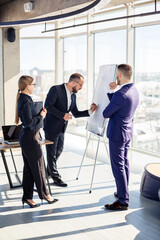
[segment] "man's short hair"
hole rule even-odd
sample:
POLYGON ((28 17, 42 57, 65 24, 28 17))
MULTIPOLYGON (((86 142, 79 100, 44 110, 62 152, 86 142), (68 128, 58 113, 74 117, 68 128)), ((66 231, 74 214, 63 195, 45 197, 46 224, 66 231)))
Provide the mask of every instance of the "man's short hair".
POLYGON ((70 76, 69 81, 70 82, 75 81, 75 79, 81 80, 79 79, 84 78, 81 74, 77 73, 74 73, 70 76))
POLYGON ((125 77, 128 79, 131 79, 132 73, 132 67, 130 65, 126 64, 120 64, 119 66, 118 64, 118 69, 123 75, 125 77))

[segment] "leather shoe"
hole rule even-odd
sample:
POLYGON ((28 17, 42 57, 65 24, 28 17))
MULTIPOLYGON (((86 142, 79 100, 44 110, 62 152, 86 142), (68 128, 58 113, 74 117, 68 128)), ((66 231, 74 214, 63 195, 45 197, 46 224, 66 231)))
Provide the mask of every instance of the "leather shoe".
POLYGON ((54 182, 55 185, 62 187, 67 187, 67 184, 60 179, 55 179, 54 182))
POLYGON ((114 192, 114 195, 117 199, 118 197, 118 196, 117 192, 114 192))
POLYGON ((106 204, 104 207, 110 210, 128 210, 128 204, 122 204, 118 201, 116 201, 112 204, 106 204))

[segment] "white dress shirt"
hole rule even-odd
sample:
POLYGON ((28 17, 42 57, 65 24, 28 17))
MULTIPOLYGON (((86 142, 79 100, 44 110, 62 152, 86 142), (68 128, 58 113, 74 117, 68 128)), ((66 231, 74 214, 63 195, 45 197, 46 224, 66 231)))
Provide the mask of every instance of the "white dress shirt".
POLYGON ((71 105, 71 97, 72 93, 69 91, 65 83, 65 87, 67 96, 67 102, 68 104, 67 109, 68 111, 71 105))
MULTIPOLYGON (((68 111, 71 105, 71 96, 72 94, 68 89, 65 83, 65 87, 67 96, 68 107, 67 105, 67 109, 68 111)), ((89 108, 88 113, 90 116, 92 113, 92 112, 89 108)))

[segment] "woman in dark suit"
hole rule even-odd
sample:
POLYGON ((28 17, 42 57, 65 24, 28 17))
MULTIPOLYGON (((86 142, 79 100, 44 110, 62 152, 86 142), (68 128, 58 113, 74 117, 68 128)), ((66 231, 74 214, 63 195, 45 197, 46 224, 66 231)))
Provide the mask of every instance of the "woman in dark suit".
POLYGON ((41 147, 39 143, 40 139, 40 135, 39 130, 42 125, 43 120, 45 117, 47 112, 45 108, 42 109, 40 113, 36 116, 32 113, 35 112, 33 101, 29 95, 33 92, 35 84, 33 78, 29 76, 21 76, 18 83, 18 87, 19 87, 17 95, 15 123, 18 124, 20 119, 23 125, 23 129, 20 134, 20 146, 21 146, 24 163, 23 176, 23 183, 22 181, 23 189, 23 193, 22 202, 24 207, 24 203, 28 204, 28 205, 33 208, 40 206, 34 202, 32 198, 33 198, 33 193, 34 183, 35 183, 40 200, 45 199, 49 204, 53 203, 58 200, 53 198, 48 192, 46 185, 46 181, 44 163, 42 151, 41 147))

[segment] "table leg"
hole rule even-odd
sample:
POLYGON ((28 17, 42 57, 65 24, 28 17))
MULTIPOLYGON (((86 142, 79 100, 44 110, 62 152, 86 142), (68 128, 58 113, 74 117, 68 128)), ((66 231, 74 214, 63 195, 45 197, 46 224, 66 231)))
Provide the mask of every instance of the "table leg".
POLYGON ((18 175, 17 169, 16 166, 13 155, 11 148, 10 151, 13 163, 15 171, 15 175, 19 183, 22 184, 22 183, 18 175))
POLYGON ((8 167, 6 159, 4 152, 4 150, 1 150, 1 154, 4 165, 8 179, 10 187, 11 188, 15 188, 23 186, 22 185, 22 184, 14 186, 12 182, 12 181, 8 167))

